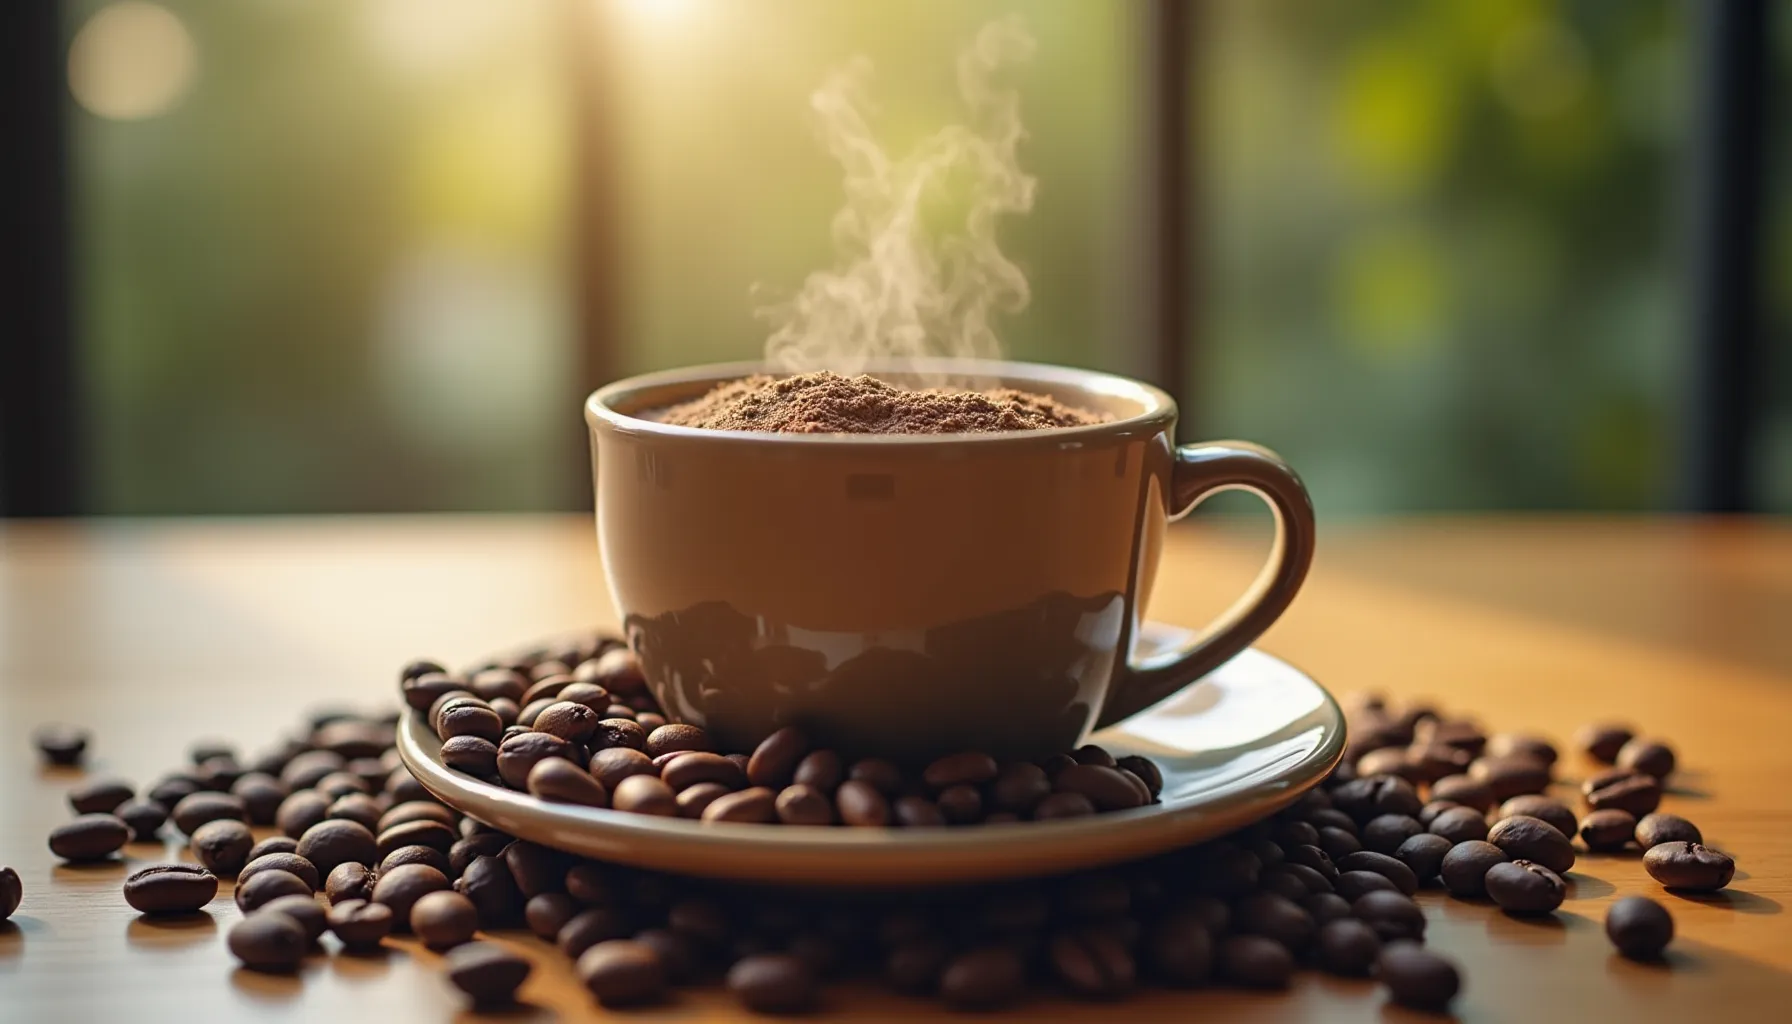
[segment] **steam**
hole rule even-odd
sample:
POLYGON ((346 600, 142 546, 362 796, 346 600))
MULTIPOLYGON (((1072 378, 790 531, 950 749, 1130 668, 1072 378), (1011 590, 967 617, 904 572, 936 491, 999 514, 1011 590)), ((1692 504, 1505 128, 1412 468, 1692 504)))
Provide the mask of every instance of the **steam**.
POLYGON ((986 25, 957 60, 957 82, 966 113, 966 123, 944 127, 898 160, 888 154, 867 121, 870 62, 860 57, 835 74, 810 98, 823 141, 844 170, 846 201, 831 225, 841 259, 835 268, 811 273, 793 299, 758 312, 774 328, 766 343, 766 360, 773 368, 794 373, 826 369, 845 374, 860 373, 872 359, 904 361, 927 356, 997 358, 1001 349, 991 316, 1021 311, 1031 297, 1024 273, 1001 252, 995 235, 999 216, 1031 210, 1036 181, 1019 168, 1016 150, 1023 136, 1017 92, 996 83, 1003 65, 1032 56, 1034 41, 1017 18, 986 25))

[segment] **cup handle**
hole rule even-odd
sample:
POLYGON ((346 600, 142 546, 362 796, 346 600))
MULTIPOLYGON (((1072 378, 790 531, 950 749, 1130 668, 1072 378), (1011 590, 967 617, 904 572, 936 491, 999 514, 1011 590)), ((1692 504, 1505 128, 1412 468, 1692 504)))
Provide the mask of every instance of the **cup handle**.
POLYGON ((1279 617, 1297 594, 1309 570, 1315 546, 1315 522, 1311 499, 1297 474, 1275 452, 1247 442, 1225 441, 1180 446, 1176 449, 1170 479, 1171 519, 1182 517, 1210 495, 1228 490, 1246 490, 1262 498, 1275 514, 1276 532, 1269 559, 1250 588, 1228 611, 1187 645, 1125 666, 1111 689, 1095 726, 1101 728, 1128 717, 1203 677, 1245 649, 1279 617))

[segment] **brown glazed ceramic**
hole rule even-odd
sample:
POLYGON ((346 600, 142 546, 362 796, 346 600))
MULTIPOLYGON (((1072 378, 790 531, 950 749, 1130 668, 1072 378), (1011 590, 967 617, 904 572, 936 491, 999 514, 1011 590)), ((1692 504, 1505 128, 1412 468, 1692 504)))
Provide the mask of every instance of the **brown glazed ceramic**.
MULTIPOLYGON (((585 406, 592 434, 599 538, 612 595, 653 691, 670 716, 705 727, 724 749, 745 749, 784 724, 801 724, 823 745, 914 762, 965 749, 985 749, 1000 758, 1035 758, 1072 748, 1091 730, 1126 717, 1198 679, 1248 646, 1289 604, 1306 575, 1315 542, 1312 506, 1296 474, 1270 451, 1238 441, 1172 446, 1176 404, 1158 388, 1100 373, 1031 364, 950 362, 917 367, 991 379, 1115 417, 1099 425, 994 434, 870 436, 735 432, 673 426, 638 417, 761 368, 746 364, 692 368, 623 380, 595 392, 585 406), (1135 665, 1129 658, 1153 582, 1166 524, 1207 496, 1223 489, 1254 490, 1274 508, 1278 524, 1273 555, 1251 590, 1220 621, 1187 646, 1135 665)), ((892 384, 918 386, 913 373, 872 371, 892 384)))

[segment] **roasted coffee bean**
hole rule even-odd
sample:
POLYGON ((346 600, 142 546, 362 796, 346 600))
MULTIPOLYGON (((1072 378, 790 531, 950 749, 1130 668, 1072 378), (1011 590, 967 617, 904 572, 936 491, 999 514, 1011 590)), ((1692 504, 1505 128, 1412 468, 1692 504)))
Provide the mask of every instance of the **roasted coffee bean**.
POLYGON ((552 757, 579 763, 584 761, 581 748, 577 745, 549 734, 537 732, 524 732, 507 737, 499 745, 497 768, 500 777, 506 786, 519 791, 525 790, 529 771, 541 760, 552 757))
POLYGON ((1390 1000, 1401 1005, 1433 1013, 1444 1013, 1461 988, 1459 972, 1449 961, 1413 942, 1392 942, 1382 948, 1375 966, 1376 976, 1388 990, 1390 1000))
POLYGON ((1355 834, 1336 827, 1328 826, 1318 829, 1320 848, 1335 861, 1340 858, 1361 850, 1361 842, 1355 834))
POLYGON ((440 851, 429 847, 418 845, 398 847, 381 859, 375 871, 376 876, 385 874, 396 868, 410 864, 421 864, 429 866, 448 875, 450 871, 450 865, 446 855, 440 851))
POLYGON ((1306 889, 1302 896, 1312 893, 1330 892, 1334 891, 1333 881, 1316 870, 1301 864, 1284 863, 1271 870, 1299 879, 1306 889))
POLYGON ((467 942, 451 950, 444 958, 444 966, 450 982, 470 996, 475 1005, 484 1007, 504 1005, 514 1001, 516 991, 530 975, 533 966, 528 959, 496 944, 483 942, 467 942))
POLYGON ((891 811, 888 801, 883 794, 867 782, 850 780, 840 785, 835 797, 837 812, 842 822, 848 826, 867 827, 880 827, 889 824, 891 811))
POLYGON ((442 872, 426 865, 412 864, 399 867, 389 873, 379 876, 371 895, 372 902, 386 906, 393 912, 393 925, 395 932, 409 928, 412 908, 427 894, 449 889, 449 881, 442 872))
POLYGON ((1101 746, 1094 744, 1087 744, 1072 751, 1071 756, 1079 763, 1113 768, 1117 766, 1117 762, 1111 753, 1101 746))
POLYGON ((1495 757, 1485 756, 1471 763, 1468 774, 1486 785, 1493 801, 1497 803, 1519 795, 1540 793, 1550 784, 1550 766, 1522 756, 1495 757))
POLYGON ((196 767, 193 774, 203 789, 218 792, 228 792, 247 770, 230 757, 216 757, 202 763, 196 767))
POLYGON ((699 727, 686 724, 664 724, 650 731, 646 739, 645 752, 651 757, 657 757, 666 753, 678 751, 709 751, 713 749, 706 732, 699 727))
POLYGON ((207 791, 200 791, 181 799, 172 809, 171 816, 177 828, 190 837, 200 826, 212 821, 229 819, 247 822, 248 817, 246 807, 241 799, 230 794, 207 791))
POLYGON ((1420 822, 1428 828, 1443 812, 1465 806, 1449 800, 1434 799, 1425 804, 1417 817, 1420 822))
POLYGON ((981 794, 978 789, 969 785, 962 784, 949 787, 940 791, 935 802, 941 815, 950 824, 970 824, 979 820, 983 813, 983 804, 981 794))
POLYGON ((1307 812, 1306 819, 1315 829, 1335 828, 1355 838, 1358 827, 1354 819, 1342 811, 1335 808, 1324 808, 1307 812))
POLYGON ((777 794, 775 809, 778 820, 786 824, 799 825, 828 825, 834 822, 834 808, 826 794, 812 786, 801 784, 796 784, 787 787, 777 794))
POLYGON ((452 699, 444 703, 432 713, 437 735, 444 741, 459 736, 475 736, 495 743, 500 740, 506 727, 498 714, 485 701, 469 695, 452 699))
POLYGON ((1034 820, 1049 820, 1087 816, 1096 813, 1096 807, 1089 798, 1079 793, 1062 792, 1053 794, 1043 799, 1034 809, 1032 816, 1034 820))
MULTIPOLYGON (((836 792, 844 777, 844 767, 838 753, 828 749, 810 751, 798 763, 792 775, 793 783, 811 786, 831 795, 836 792)), ((730 754, 729 759, 739 762, 739 755, 730 754)))
MULTIPOLYGON (((141 913, 153 915, 195 913, 216 897, 219 878, 198 865, 180 864, 163 864, 141 868, 129 875, 123 885, 123 895, 129 905, 141 913)), ((0 910, 5 910, 4 900, 0 900, 0 910)), ((0 912, 0 920, 4 920, 7 914, 0 912)))
POLYGON ((1021 995, 1025 982, 1026 967, 1022 956, 1012 948, 1004 945, 992 945, 970 949, 951 958, 941 972, 939 994, 951 1007, 970 1010, 990 1010, 1009 1004, 1021 995))
POLYGON ((1229 899, 1247 894, 1256 887, 1261 869, 1261 863, 1255 855, 1229 840, 1221 840, 1198 849, 1192 866, 1197 893, 1229 899))
POLYGON ((68 801, 75 814, 108 814, 134 797, 134 790, 128 783, 114 779, 103 779, 78 785, 68 792, 68 801))
POLYGON ((634 935, 634 941, 651 948, 661 958, 669 984, 680 984, 694 980, 701 965, 701 953, 690 939, 667 928, 648 928, 634 935))
POLYGON ((1502 850, 1512 861, 1524 860, 1539 864, 1558 874, 1567 872, 1575 863, 1575 851, 1567 836, 1542 820, 1524 814, 1500 820, 1489 830, 1487 841, 1502 850))
POLYGON ((519 840, 505 847, 502 856, 523 895, 531 898, 541 893, 562 891, 564 878, 569 866, 566 855, 543 846, 519 840))
MULTIPOLYGON (((748 789, 722 796, 710 803, 702 813, 701 820, 707 822, 770 823, 778 820, 776 805, 778 794, 768 787, 753 787, 748 789)), ((675 798, 672 805, 672 814, 676 813, 675 798)))
POLYGON ((590 659, 580 662, 576 676, 579 680, 603 686, 615 693, 628 696, 647 695, 648 689, 643 670, 636 655, 625 646, 612 646, 590 659))
POLYGON ((1432 785, 1430 793, 1434 801, 1448 801, 1472 808, 1479 812, 1484 813, 1492 809, 1496 802, 1491 788, 1482 780, 1464 774, 1449 776, 1438 780, 1432 785))
POLYGON ((781 787, 790 783, 797 766, 810 749, 807 736, 798 728, 791 726, 778 730, 759 743, 751 755, 747 769, 748 780, 755 786, 781 787))
POLYGON ((1434 719, 1419 723, 1414 730, 1414 740, 1451 746, 1465 750, 1478 757, 1485 748, 1486 736, 1474 722, 1467 720, 1450 720, 1434 719))
POLYGON ((486 832, 457 840, 448 852, 449 874, 451 878, 459 878, 474 860, 481 856, 499 857, 513 839, 504 833, 486 832))
POLYGON ((1217 950, 1218 973, 1223 980, 1241 987, 1263 989, 1282 989, 1288 986, 1293 970, 1293 957, 1287 949, 1273 940, 1255 935, 1233 935, 1220 940, 1217 950))
POLYGON ((1557 874, 1545 866, 1526 860, 1514 860, 1493 865, 1488 869, 1484 881, 1487 895, 1507 913, 1519 916, 1549 914, 1561 905, 1565 895, 1565 885, 1557 874))
POLYGON ((1351 917, 1350 903, 1333 891, 1311 893, 1300 902, 1302 906, 1314 920, 1316 926, 1321 927, 1331 921, 1351 917))
MULTIPOLYGON (((1300 846, 1317 848, 1318 836, 1317 828, 1307 821, 1301 820, 1285 820, 1277 822, 1272 839, 1288 849, 1300 846)), ((1320 791, 1309 791, 1316 793, 1320 791)))
POLYGON ((1612 809, 1624 810, 1639 818, 1652 812, 1659 806, 1662 790, 1660 781, 1653 776, 1645 774, 1629 774, 1585 791, 1586 804, 1593 810, 1612 809))
POLYGON ((134 842, 153 842, 157 840, 159 831, 168 818, 168 812, 162 804, 152 799, 133 799, 120 805, 111 813, 128 825, 134 842))
POLYGON ((1270 893, 1296 902, 1315 891, 1330 891, 1330 883, 1320 878, 1321 889, 1310 888, 1305 880, 1293 872, 1297 869, 1284 865, 1264 869, 1259 879, 1259 888, 1262 893, 1270 893))
POLYGON ((798 957, 785 954, 768 953, 746 957, 736 962, 727 973, 726 984, 729 990, 744 1006, 757 1013, 778 1014, 793 1014, 805 1012, 815 1004, 819 988, 814 972, 798 957))
POLYGON ((367 866, 352 862, 347 862, 338 866, 328 874, 324 884, 325 894, 330 903, 334 904, 355 900, 371 900, 374 887, 378 880, 377 875, 367 866))
POLYGON ((1133 783, 1117 769, 1095 764, 1080 763, 1061 771, 1052 782, 1056 792, 1075 792, 1087 797, 1098 810, 1107 811, 1127 809, 1141 806, 1149 800, 1133 783))
POLYGON ((1116 998, 1129 992, 1136 986, 1137 970, 1130 948, 1108 931, 1092 927, 1060 931, 1053 936, 1048 947, 1048 955, 1055 974, 1073 994, 1090 998, 1116 998))
POLYGON ((1316 927, 1309 913, 1293 900, 1269 893, 1259 893, 1240 900, 1233 908, 1233 925, 1240 933, 1260 935, 1272 939, 1293 952, 1300 952, 1312 941, 1316 927))
POLYGON ((678 815, 677 794, 662 779, 652 775, 633 775, 623 779, 611 794, 612 806, 617 810, 659 816, 673 817, 678 815))
POLYGON ((379 834, 376 839, 376 856, 382 860, 395 851, 406 847, 423 846, 435 851, 443 856, 445 865, 446 853, 458 839, 458 832, 454 828, 439 821, 425 819, 400 823, 392 826, 379 834))
POLYGON ((90 735, 86 730, 71 726, 51 724, 39 727, 34 733, 34 742, 45 763, 55 766, 74 766, 80 763, 87 747, 90 735))
POLYGON ((624 747, 619 747, 599 751, 592 755, 589 765, 590 774, 613 795, 621 782, 630 776, 641 775, 658 776, 658 770, 645 753, 624 747))
MULTIPOLYGON (((443 694, 460 688, 462 684, 437 665, 412 674, 407 665, 407 674, 401 677, 401 691, 406 704, 414 710, 424 713, 443 694)), ((417 661, 412 666, 434 666, 431 662, 417 661)))
MULTIPOLYGON (((630 717, 630 715, 620 715, 610 710, 615 704, 614 696, 603 686, 588 682, 575 681, 561 684, 556 696, 556 701, 567 701, 583 704, 598 712, 604 717, 630 717)), ((548 677, 538 683, 557 682, 557 677, 548 677)), ((525 694, 526 701, 534 698, 534 691, 525 694)))
POLYGON ((1402 775, 1411 781, 1433 783, 1445 777, 1465 773, 1473 758, 1468 752, 1448 745, 1429 743, 1414 743, 1401 752, 1405 769, 1402 775))
POLYGON ((1654 900, 1640 896, 1628 896, 1615 901, 1606 913, 1605 930, 1609 939, 1622 955, 1633 960, 1646 961, 1658 959, 1674 935, 1674 922, 1669 912, 1654 900))
POLYGON ((48 839, 48 846, 55 855, 70 862, 88 862, 106 859, 119 851, 130 838, 130 831, 123 821, 109 814, 84 814, 52 830, 48 839))
POLYGON ((1446 888, 1451 894, 1460 898, 1480 897, 1486 895, 1485 878, 1491 866, 1508 861, 1508 857, 1501 849, 1485 841, 1470 841, 1455 845, 1445 856, 1440 867, 1440 876, 1446 888))
POLYGON ((299 838, 297 852, 315 865, 319 872, 327 875, 341 863, 352 862, 371 865, 378 859, 378 845, 375 836, 364 824, 346 819, 328 819, 309 828, 299 838))
POLYGON ((413 904, 409 917, 411 929, 427 948, 438 951, 447 950, 471 940, 479 926, 479 914, 477 908, 465 895, 449 890, 428 892, 413 904))
POLYGON ((381 942, 392 930, 393 914, 389 907, 356 898, 334 904, 326 914, 326 924, 349 952, 364 952, 378 948, 381 942))
POLYGON ((1522 815, 1536 818, 1544 821, 1570 839, 1576 834, 1578 824, 1573 811, 1566 805, 1557 800, 1538 794, 1523 794, 1504 801, 1497 812, 1496 820, 1522 815))
MULTIPOLYGON (((235 878, 239 886, 262 871, 273 870, 286 871, 300 878, 315 892, 320 883, 320 877, 315 867, 311 862, 295 853, 265 853, 258 857, 251 857, 235 878)), ((261 847, 251 849, 251 854, 261 847)))
POLYGON ((1454 844, 1448 839, 1440 835, 1425 833, 1410 838, 1397 849, 1394 856, 1412 870, 1420 885, 1424 885, 1438 878, 1443 859, 1454 844))
POLYGON ((186 775, 177 773, 166 777, 159 781, 146 792, 146 797, 170 809, 183 798, 201 790, 197 781, 186 775))
POLYGON ((324 908, 318 905, 313 895, 291 894, 274 899, 262 905, 255 913, 260 914, 279 913, 297 922, 305 931, 310 942, 316 942, 327 929, 327 917, 324 908))
POLYGON ((1419 884, 1418 876, 1406 863, 1392 856, 1366 850, 1345 856, 1336 862, 1340 872, 1369 871, 1388 879, 1400 893, 1410 896, 1417 891, 1419 884))
POLYGON ((215 875, 224 878, 235 878, 247 863, 249 853, 255 842, 253 834, 248 826, 242 822, 228 819, 220 819, 201 826, 191 837, 190 846, 198 861, 215 875))
POLYGON ((1375 929, 1354 917, 1342 917, 1330 921, 1320 926, 1316 935, 1315 958, 1320 967, 1330 973, 1344 976, 1359 977, 1369 974, 1381 950, 1381 940, 1375 929))
POLYGON ((248 914, 281 897, 296 895, 311 896, 313 891, 306 881, 293 873, 278 869, 261 871, 250 879, 237 885, 233 897, 238 908, 248 914))
POLYGON ((1424 827, 1413 817, 1396 814, 1384 814, 1371 819, 1364 825, 1359 838, 1366 850, 1390 855, 1407 839, 1425 831, 1424 827))
POLYGON ((1455 808, 1438 814, 1431 823, 1428 831, 1447 840, 1452 844, 1485 839, 1488 832, 1488 825, 1482 813, 1472 808, 1459 805, 1455 808))
POLYGON ((343 770, 347 761, 335 752, 320 750, 311 750, 299 754, 289 761, 280 774, 280 781, 295 792, 313 788, 326 777, 343 770))
POLYGON ((1427 925, 1423 912, 1410 897, 1394 892, 1378 891, 1364 894, 1352 902, 1352 913, 1358 919, 1371 926, 1384 942, 1400 939, 1422 940, 1427 925))
POLYGON ((4 922, 15 912, 22 901, 23 892, 21 879, 14 868, 0 866, 0 922, 4 922))
POLYGON ((519 702, 527 691, 530 684, 529 678, 519 671, 509 668, 492 668, 475 673, 469 681, 469 687, 475 695, 489 702, 500 699, 519 702))
POLYGON ((1686 819, 1675 815, 1658 812, 1646 815, 1636 822, 1634 836, 1639 846, 1646 851, 1655 846, 1670 842, 1703 843, 1703 837, 1698 827, 1686 819))
POLYGON ((296 854, 297 846, 296 839, 283 835, 274 835, 263 839, 257 842, 250 852, 250 861, 272 854, 296 854))
MULTIPOLYGON (((851 782, 863 782, 885 796, 895 796, 901 792, 901 769, 890 762, 879 757, 869 757, 863 760, 854 760, 853 767, 845 776, 851 782)), ((825 785, 821 785, 821 789, 829 789, 825 785)))
MULTIPOLYGON (((606 719, 636 721, 637 715, 636 710, 628 705, 613 703, 602 709, 601 715, 606 719)), ((642 731, 644 735, 647 730, 643 726, 642 731)))
POLYGON ((417 821, 435 821, 452 828, 458 825, 458 816, 451 810, 432 800, 397 802, 380 817, 374 830, 377 836, 395 826, 417 821))
POLYGON ((1150 797, 1154 801, 1161 795, 1164 782, 1160 767, 1149 759, 1138 755, 1128 755, 1118 759, 1117 766, 1133 774, 1146 784, 1150 797))
POLYGON ((984 752, 963 752, 942 757, 927 765, 922 774, 923 784, 936 791, 959 785, 979 786, 994 779, 1000 771, 996 761, 984 752))
POLYGON ((1414 766, 1408 761, 1408 748, 1400 746, 1389 746, 1368 751, 1355 761, 1357 769, 1362 775, 1398 775, 1411 781, 1417 781, 1420 777, 1414 766))
POLYGON ((307 830, 327 818, 332 801, 311 790, 301 790, 295 792, 283 801, 276 814, 276 826, 283 834, 296 840, 307 830))
POLYGON ((1371 871, 1343 871, 1333 883, 1336 893, 1346 899, 1353 902, 1366 893, 1376 891, 1386 891, 1399 893, 1399 887, 1385 876, 1371 871))
POLYGON ((1735 864, 1731 856, 1696 842, 1672 841, 1649 847, 1643 857, 1644 867, 1653 878, 1667 888, 1694 891, 1714 891, 1728 885, 1734 876, 1735 864))
POLYGON ((304 927, 286 914, 270 912, 254 914, 237 923, 227 935, 227 945, 231 953, 247 968, 267 972, 288 972, 297 967, 311 947, 312 943, 304 927))
POLYGON ((1523 757, 1546 766, 1554 765, 1558 759, 1558 752, 1554 745, 1542 737, 1522 734, 1503 733, 1495 735, 1488 740, 1486 751, 1488 755, 1496 757, 1523 757))
POLYGON ((558 702, 554 697, 545 697, 525 704, 521 707, 515 721, 511 725, 526 728, 532 728, 542 711, 558 702))
MULTIPOLYGON (((619 892, 610 875, 602 866, 594 862, 581 862, 568 869, 564 878, 564 885, 568 895, 576 902, 585 906, 609 905, 619 901, 619 892)), ((638 901, 642 894, 638 889, 631 888, 627 896, 638 901)))
MULTIPOLYGON (((574 676, 563 674, 532 681, 521 696, 516 698, 520 706, 526 707, 542 700, 556 701, 566 689, 577 682, 574 676)), ((609 703, 609 695, 607 690, 602 690, 600 707, 609 703)), ((591 689, 603 689, 593 684, 580 684, 591 689)))
POLYGON ((666 967, 653 947, 625 939, 615 939, 599 943, 586 950, 577 960, 576 970, 582 982, 600 1004, 609 1009, 640 1005, 659 1000, 664 996, 667 984, 666 967))
MULTIPOLYGON (((1145 944, 1145 957, 1153 973, 1171 985, 1187 986, 1204 985, 1213 971, 1213 933, 1197 911, 1183 910, 1164 915, 1152 928, 1145 944)), ((1223 912, 1227 906, 1219 905, 1223 912)))
POLYGON ((585 744, 597 733, 600 712, 581 704, 564 700, 553 704, 540 712, 533 721, 531 728, 573 743, 585 744))
POLYGON ((566 893, 550 892, 539 894, 527 900, 524 906, 524 919, 531 932, 548 941, 554 940, 558 933, 579 911, 578 905, 566 893))
POLYGON ((354 822, 372 832, 383 814, 385 805, 375 797, 364 793, 349 793, 336 799, 330 804, 326 814, 326 820, 339 819, 354 822))
POLYGON ((1334 862, 1325 851, 1314 845, 1297 845, 1285 850, 1286 862, 1291 865, 1302 865, 1317 872, 1329 881, 1335 879, 1339 872, 1334 862))
POLYGON ((610 717, 599 720, 590 744, 594 750, 621 747, 643 750, 645 746, 646 732, 639 723, 631 718, 610 717))
POLYGON ((1616 766, 1648 775, 1660 780, 1666 779, 1675 770, 1676 758, 1672 748, 1660 741, 1639 737, 1626 742, 1617 755, 1616 766))
POLYGON ((1257 855, 1262 865, 1266 868, 1282 864, 1286 859, 1286 854, 1282 847, 1269 838, 1251 840, 1248 846, 1251 851, 1257 855))
POLYGON ((951 953, 950 947, 943 941, 935 938, 920 938, 903 943, 890 950, 884 958, 883 979, 896 991, 914 994, 931 993, 938 987, 943 970, 951 953))
POLYGON ((1604 723, 1596 723, 1584 727, 1577 733, 1576 744, 1583 752, 1596 761, 1609 764, 1615 761, 1619 752, 1633 737, 1631 729, 1623 725, 1604 723))
POLYGON ((1622 849, 1635 837, 1637 821, 1629 812, 1613 808, 1589 812, 1579 823, 1578 834, 1590 852, 1614 852, 1622 849))
POLYGON ((609 794, 602 784, 581 768, 569 761, 557 758, 549 758, 537 763, 528 775, 527 788, 531 795, 548 802, 603 808, 610 806, 609 794))
POLYGON ((490 780, 498 777, 498 760, 500 747, 491 740, 481 736, 462 735, 449 738, 441 745, 441 756, 444 764, 454 770, 482 779, 490 780))
POLYGON ((249 772, 240 777, 231 788, 231 794, 242 800, 250 823, 261 826, 274 825, 279 808, 290 794, 288 788, 272 775, 258 772, 249 772))
POLYGON ((677 755, 664 764, 660 772, 661 779, 674 790, 681 790, 693 785, 708 782, 719 783, 733 790, 743 788, 747 782, 745 774, 732 762, 722 755, 706 752, 686 752, 677 755))

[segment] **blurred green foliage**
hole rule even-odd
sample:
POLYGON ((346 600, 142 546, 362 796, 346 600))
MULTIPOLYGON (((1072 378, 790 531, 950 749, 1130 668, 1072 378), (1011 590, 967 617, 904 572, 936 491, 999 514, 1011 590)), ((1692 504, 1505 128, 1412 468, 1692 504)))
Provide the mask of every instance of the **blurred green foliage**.
MULTIPOLYGON (((1250 437, 1281 449, 1306 475, 1325 514, 1449 508, 1652 508, 1666 505, 1687 333, 1680 222, 1691 55, 1685 6, 1667 2, 1214 0, 1204 5, 1196 143, 1201 273, 1189 395, 1190 433, 1250 437)), ((568 4, 481 0, 166 0, 196 41, 198 77, 179 105, 146 121, 106 121, 72 103, 80 306, 102 511, 123 513, 570 507, 585 489, 569 240, 573 196, 568 4)), ((1004 246, 1029 273, 1034 301, 1002 330, 1013 357, 1126 370, 1142 365, 1136 239, 1143 130, 1137 5, 1056 0, 590 0, 615 119, 624 342, 609 364, 626 371, 757 356, 765 331, 752 315, 834 258, 828 223, 840 201, 840 172, 816 140, 806 97, 850 55, 870 57, 879 128, 894 149, 958 116, 952 58, 986 20, 1018 10, 1039 43, 1035 59, 1014 71, 1029 132, 1022 159, 1041 184, 1034 213, 1003 225, 1004 246)), ((1780 324, 1791 323, 1792 205, 1782 190, 1775 221, 1780 324)), ((1780 395, 1780 466, 1792 464, 1792 394, 1780 395)), ((71 37, 102 2, 63 0, 71 37)))

